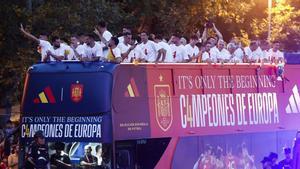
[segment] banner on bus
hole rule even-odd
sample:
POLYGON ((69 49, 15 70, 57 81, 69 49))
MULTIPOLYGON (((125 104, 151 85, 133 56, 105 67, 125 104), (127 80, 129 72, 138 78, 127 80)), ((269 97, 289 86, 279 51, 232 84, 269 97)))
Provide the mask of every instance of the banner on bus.
POLYGON ((39 131, 43 131, 44 136, 47 141, 55 140, 56 141, 63 141, 67 142, 80 141, 84 140, 87 141, 92 141, 111 142, 111 119, 107 114, 102 116, 42 116, 26 116, 22 117, 21 135, 21 139, 33 139, 36 132, 39 131))

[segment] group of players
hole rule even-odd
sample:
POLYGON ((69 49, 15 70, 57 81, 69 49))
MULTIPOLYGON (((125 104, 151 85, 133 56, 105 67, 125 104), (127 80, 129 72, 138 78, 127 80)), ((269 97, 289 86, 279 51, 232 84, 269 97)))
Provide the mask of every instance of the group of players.
POLYGON ((38 51, 41 55, 41 62, 68 60, 89 61, 104 61, 120 63, 134 63, 138 62, 155 63, 159 62, 172 63, 199 63, 203 62, 214 63, 222 63, 231 62, 238 63, 247 62, 245 63, 269 62, 273 63, 284 62, 283 54, 280 50, 280 41, 274 41, 271 45, 266 41, 251 41, 250 45, 246 47, 242 47, 241 43, 235 37, 227 44, 223 39, 223 37, 214 24, 210 27, 206 26, 201 37, 199 31, 189 38, 189 42, 178 33, 173 34, 168 41, 160 35, 149 34, 145 31, 141 31, 136 37, 133 37, 131 30, 127 28, 123 28, 121 37, 114 36, 107 30, 107 26, 105 22, 99 22, 95 27, 94 33, 88 34, 76 34, 71 36, 69 44, 54 35, 50 42, 46 34, 41 34, 38 38, 25 30, 21 24, 20 31, 27 37, 35 41, 38 45, 38 51), (208 37, 208 30, 211 29, 215 32, 216 36, 208 37))

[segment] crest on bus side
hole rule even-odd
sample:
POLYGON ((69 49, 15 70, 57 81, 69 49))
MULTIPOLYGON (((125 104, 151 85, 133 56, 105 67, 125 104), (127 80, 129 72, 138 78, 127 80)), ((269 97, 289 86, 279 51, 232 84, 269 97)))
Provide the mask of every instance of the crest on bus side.
POLYGON ((76 84, 71 84, 71 100, 76 103, 80 102, 82 100, 83 96, 83 92, 84 86, 77 81, 76 84))
POLYGON ((160 128, 164 131, 166 131, 171 127, 173 119, 172 108, 172 104, 170 94, 170 86, 168 85, 154 85, 155 106, 156 114, 156 120, 160 128))

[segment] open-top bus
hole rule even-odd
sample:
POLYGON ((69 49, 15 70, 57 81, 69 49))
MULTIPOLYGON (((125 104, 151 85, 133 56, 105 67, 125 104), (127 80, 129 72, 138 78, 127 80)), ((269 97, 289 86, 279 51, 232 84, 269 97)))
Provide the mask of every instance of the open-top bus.
MULTIPOLYGON (((42 130, 50 146, 55 142, 65 142, 65 151, 71 159, 73 168, 80 167, 79 160, 84 154, 83 146, 88 145, 92 146, 92 154, 96 155, 96 146, 101 145, 104 157, 100 157, 109 168, 130 169, 148 169, 152 168, 161 169, 226 168, 261 168, 260 160, 271 152, 277 152, 282 159, 282 147, 292 147, 296 132, 300 127, 300 98, 299 94, 300 80, 298 73, 300 69, 300 65, 285 65, 283 78, 279 80, 275 65, 238 64, 126 64, 69 62, 43 63, 34 65, 28 70, 22 102, 21 142, 25 152, 36 131, 42 130), (215 160, 205 159, 209 155, 215 160)), ((54 153, 49 148, 49 154, 54 153)))

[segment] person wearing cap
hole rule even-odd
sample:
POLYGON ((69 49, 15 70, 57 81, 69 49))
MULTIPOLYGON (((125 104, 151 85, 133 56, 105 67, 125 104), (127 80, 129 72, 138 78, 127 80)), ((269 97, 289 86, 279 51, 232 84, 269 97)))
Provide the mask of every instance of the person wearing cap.
POLYGON ((91 154, 92 150, 91 146, 90 145, 86 145, 84 148, 85 153, 83 157, 81 158, 80 159, 80 165, 85 169, 92 169, 96 168, 96 167, 98 163, 97 157, 96 157, 91 154))
POLYGON ((278 165, 280 169, 292 169, 292 162, 293 162, 291 154, 291 149, 289 148, 284 148, 285 159, 281 161, 280 161, 278 165))
POLYGON ((262 165, 262 169, 272 169, 271 165, 271 161, 270 161, 269 157, 264 157, 262 161, 261 160, 262 165))
POLYGON ((61 142, 56 142, 54 146, 55 150, 55 154, 52 154, 50 159, 51 167, 51 168, 56 169, 67 169, 72 168, 71 162, 69 156, 63 151, 65 146, 65 144, 61 142))
POLYGON ((29 148, 27 161, 26 168, 43 169, 48 169, 50 168, 49 164, 49 160, 48 147, 45 141, 45 138, 43 132, 39 130, 40 131, 35 132, 34 136, 34 140, 32 144, 31 144, 29 148))
POLYGON ((269 158, 271 162, 271 168, 274 169, 279 169, 278 166, 277 162, 278 158, 278 154, 273 152, 272 151, 269 155, 269 158))

